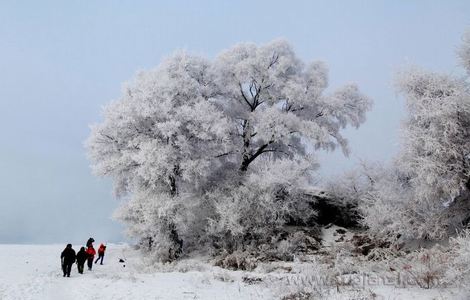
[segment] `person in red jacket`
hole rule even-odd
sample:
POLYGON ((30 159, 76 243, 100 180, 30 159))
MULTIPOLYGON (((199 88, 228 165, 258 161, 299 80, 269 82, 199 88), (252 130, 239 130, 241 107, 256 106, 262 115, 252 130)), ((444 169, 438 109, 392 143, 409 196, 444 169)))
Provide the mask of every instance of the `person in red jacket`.
POLYGON ((103 243, 101 244, 100 245, 98 251, 98 257, 95 262, 95 264, 101 259, 100 265, 103 265, 103 260, 106 248, 106 247, 103 243))
POLYGON ((88 256, 87 261, 88 268, 91 272, 92 269, 94 257, 96 254, 96 252, 92 244, 87 248, 86 252, 88 256))

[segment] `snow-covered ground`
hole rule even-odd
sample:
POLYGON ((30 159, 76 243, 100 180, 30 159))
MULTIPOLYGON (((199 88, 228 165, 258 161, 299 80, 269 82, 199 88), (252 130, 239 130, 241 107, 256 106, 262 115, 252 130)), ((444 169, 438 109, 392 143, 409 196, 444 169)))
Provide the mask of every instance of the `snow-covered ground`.
MULTIPOLYGON (((299 291, 297 284, 304 275, 324 275, 325 270, 314 264, 295 262, 275 262, 259 266, 254 272, 240 271, 230 271, 213 266, 205 259, 186 259, 172 265, 150 266, 141 259, 137 251, 126 245, 117 245, 109 244, 103 265, 95 264, 92 271, 87 271, 83 274, 78 274, 75 264, 70 278, 62 277, 59 256, 65 245, 0 245, 0 300, 8 300, 12 299, 31 300, 108 299, 237 299, 281 299, 285 295, 293 294, 299 291), (125 263, 119 263, 120 258, 125 259, 125 263)), ((394 299, 398 300, 405 299, 421 300, 428 299, 468 299, 468 291, 457 289, 424 289, 414 286, 403 288, 390 285, 368 285, 362 286, 310 286, 315 299, 394 299)), ((286 298, 290 299, 308 299, 306 298, 286 298)), ((335 242, 330 238, 330 244, 335 242)))
POLYGON ((16 299, 27 300, 32 299, 36 300, 111 299, 247 299, 273 299, 273 296, 268 289, 258 285, 244 284, 241 279, 237 281, 237 276, 242 276, 241 272, 231 272, 231 278, 223 279, 224 269, 217 273, 218 268, 206 271, 170 272, 147 272, 138 257, 138 253, 125 245, 108 245, 107 251, 104 261, 104 265, 95 264, 92 271, 85 270, 84 274, 79 274, 74 264, 70 278, 63 278, 60 266, 60 254, 65 245, 0 245, 0 300, 16 299), (126 264, 119 263, 119 258, 125 258, 126 264))

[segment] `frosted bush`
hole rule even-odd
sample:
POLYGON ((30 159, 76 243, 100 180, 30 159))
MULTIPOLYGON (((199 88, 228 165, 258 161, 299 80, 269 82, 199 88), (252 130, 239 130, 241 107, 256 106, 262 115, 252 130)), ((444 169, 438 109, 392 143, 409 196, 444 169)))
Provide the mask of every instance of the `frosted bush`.
POLYGON ((245 251, 236 251, 231 253, 225 253, 220 255, 216 258, 215 265, 224 268, 232 270, 246 270, 250 271, 256 268, 258 262, 257 258, 253 256, 249 253, 245 251))
POLYGON ((293 265, 292 275, 285 276, 279 284, 277 284, 278 293, 281 295, 281 299, 322 299, 328 295, 334 283, 334 276, 330 269, 325 265, 315 260, 310 262, 301 264, 297 263, 293 265))
POLYGON ((446 285, 445 278, 446 273, 451 266, 452 260, 451 256, 442 249, 438 247, 435 247, 430 249, 422 249, 409 254, 405 259, 409 262, 403 264, 402 267, 403 272, 408 275, 413 282, 422 288, 426 288, 427 289, 437 287, 441 287, 446 285))
POLYGON ((470 230, 468 229, 462 232, 456 237, 451 239, 449 247, 451 250, 451 254, 453 258, 452 263, 452 268, 447 270, 446 279, 448 283, 460 286, 465 286, 470 280, 470 230))

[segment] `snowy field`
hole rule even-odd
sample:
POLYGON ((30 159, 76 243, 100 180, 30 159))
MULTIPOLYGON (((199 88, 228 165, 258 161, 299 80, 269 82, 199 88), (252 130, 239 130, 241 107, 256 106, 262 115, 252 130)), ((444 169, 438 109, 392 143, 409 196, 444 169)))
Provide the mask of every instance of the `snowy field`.
MULTIPOLYGON (((65 245, 0 245, 0 299, 36 300, 111 299, 255 299, 273 299, 268 289, 255 285, 246 285, 236 280, 227 282, 215 278, 219 275, 215 272, 159 272, 151 274, 145 271, 145 266, 141 265, 136 252, 123 245, 109 245, 103 265, 95 264, 92 272, 85 270, 84 275, 78 274, 75 264, 70 278, 63 278, 60 266, 60 254, 65 245), (119 263, 119 258, 126 258, 126 264, 119 263)), ((241 272, 231 272, 235 278, 241 272)))
MULTIPOLYGON (((78 273, 74 264, 70 279, 62 277, 59 257, 64 245, 0 245, 0 300, 19 299, 23 300, 88 299, 234 299, 280 299, 296 287, 282 286, 287 282, 281 279, 292 275, 284 270, 302 268, 300 265, 287 263, 277 270, 258 269, 253 272, 239 271, 231 271, 212 266, 202 260, 184 260, 176 265, 160 266, 158 270, 145 264, 138 256, 137 252, 125 245, 108 245, 108 251, 105 257, 104 265, 95 264, 92 272, 87 271, 82 275, 78 273), (120 258, 125 259, 126 263, 119 263, 120 258)), ((461 290, 444 289, 398 288, 390 286, 369 286, 351 289, 347 287, 334 288, 322 287, 315 288, 317 295, 314 299, 431 299, 467 299, 468 293, 461 290)), ((306 298, 286 298, 290 299, 308 299, 306 298)))

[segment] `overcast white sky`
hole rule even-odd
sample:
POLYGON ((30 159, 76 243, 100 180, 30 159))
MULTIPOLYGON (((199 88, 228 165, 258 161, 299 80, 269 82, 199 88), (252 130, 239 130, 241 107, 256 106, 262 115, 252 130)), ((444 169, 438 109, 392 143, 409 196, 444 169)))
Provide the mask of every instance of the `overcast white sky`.
POLYGON ((399 124, 403 114, 403 103, 393 91, 392 79, 395 72, 406 65, 415 64, 433 70, 461 74, 454 55, 464 30, 470 27, 470 1, 214 1, 106 1, 0 1, 0 243, 84 242, 90 235, 99 241, 122 241, 121 226, 109 218, 119 202, 112 197, 110 182, 92 177, 82 144, 89 133, 88 125, 101 120, 101 106, 119 97, 121 85, 139 70, 153 68, 165 56, 179 48, 210 57, 238 42, 249 41, 261 43, 280 37, 290 41, 300 57, 307 61, 324 60, 330 67, 331 87, 354 81, 375 101, 374 109, 368 114, 368 122, 358 130, 347 130, 353 152, 349 161, 339 153, 321 155, 322 175, 332 175, 354 166, 358 158, 374 160, 389 160, 398 149, 399 124))

